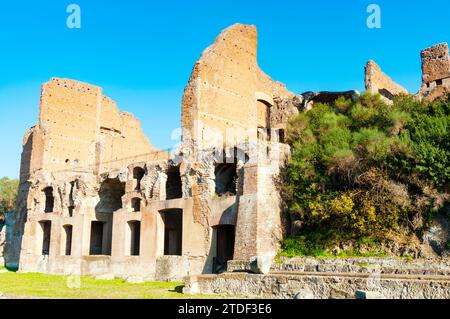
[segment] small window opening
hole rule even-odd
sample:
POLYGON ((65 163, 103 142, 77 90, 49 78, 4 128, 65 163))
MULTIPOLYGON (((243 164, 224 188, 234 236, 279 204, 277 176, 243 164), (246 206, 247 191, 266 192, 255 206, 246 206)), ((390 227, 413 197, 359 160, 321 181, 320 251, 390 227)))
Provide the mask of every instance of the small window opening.
POLYGON ((139 198, 132 198, 131 203, 131 207, 133 212, 140 212, 141 210, 141 199, 139 198))
POLYGON ((64 245, 64 253, 66 256, 70 256, 72 253, 72 236, 73 226, 71 225, 65 225, 64 227, 63 225, 65 240, 64 245))
POLYGON ((53 191, 53 187, 47 187, 43 190, 45 197, 45 207, 44 212, 47 213, 52 213, 54 209, 54 200, 53 191))
POLYGON ((139 167, 135 167, 133 170, 133 178, 136 182, 136 185, 135 190, 141 190, 141 181, 145 174, 145 172, 143 168, 139 167))
POLYGON ((173 199, 182 198, 182 184, 179 165, 174 167, 169 167, 168 171, 167 172, 166 193, 166 199, 169 200, 173 199))
POLYGON ((73 181, 69 184, 71 185, 70 189, 69 198, 69 205, 68 209, 69 217, 72 217, 75 208, 73 194, 75 185, 75 181, 73 181))
POLYGON ((238 178, 237 173, 237 165, 234 163, 223 163, 217 165, 215 169, 215 190, 216 194, 220 196, 227 195, 236 195, 237 179, 238 178))

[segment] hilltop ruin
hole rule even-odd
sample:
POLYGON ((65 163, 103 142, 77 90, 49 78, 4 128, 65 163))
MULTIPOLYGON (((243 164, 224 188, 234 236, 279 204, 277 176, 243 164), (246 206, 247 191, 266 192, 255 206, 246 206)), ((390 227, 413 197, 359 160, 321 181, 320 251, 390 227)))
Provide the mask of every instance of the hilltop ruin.
MULTIPOLYGON (((442 43, 425 49, 421 52, 422 72, 422 81, 420 90, 415 95, 419 100, 432 101, 439 98, 446 98, 450 91, 450 60, 448 43, 442 43)), ((375 94, 379 94, 386 103, 391 103, 394 96, 401 94, 410 94, 407 90, 395 82, 387 75, 380 68, 375 62, 371 60, 366 64, 365 71, 365 81, 366 91, 375 94)))

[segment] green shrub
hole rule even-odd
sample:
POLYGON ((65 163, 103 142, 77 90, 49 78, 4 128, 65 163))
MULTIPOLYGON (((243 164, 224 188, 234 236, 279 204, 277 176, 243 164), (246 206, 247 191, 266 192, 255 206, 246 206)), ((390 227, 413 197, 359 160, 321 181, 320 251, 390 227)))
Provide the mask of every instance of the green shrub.
POLYGON ((382 238, 389 232, 395 231, 417 232, 412 219, 418 216, 427 224, 433 211, 439 208, 430 193, 447 192, 450 180, 450 102, 421 103, 409 96, 398 96, 393 105, 388 107, 377 95, 363 94, 356 103, 340 97, 334 105, 318 104, 309 111, 300 114, 289 122, 287 130, 288 141, 292 147, 292 157, 282 171, 283 193, 291 214, 302 221, 302 231, 309 236, 289 238, 284 242, 283 251, 288 255, 326 255, 330 245, 337 238, 345 238, 357 243, 363 238, 382 238))

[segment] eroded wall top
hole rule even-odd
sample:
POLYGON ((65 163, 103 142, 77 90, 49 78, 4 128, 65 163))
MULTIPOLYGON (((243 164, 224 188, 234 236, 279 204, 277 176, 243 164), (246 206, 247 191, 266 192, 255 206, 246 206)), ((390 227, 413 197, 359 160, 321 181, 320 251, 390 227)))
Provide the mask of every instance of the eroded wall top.
POLYGON ((96 173, 119 166, 124 164, 118 160, 156 151, 141 131, 140 122, 132 115, 128 113, 121 113, 114 102, 107 97, 103 96, 101 88, 81 82, 65 79, 53 78, 42 86, 40 105, 39 124, 26 134, 24 141, 23 159, 21 176, 25 177, 38 170, 51 172, 76 169, 93 169, 96 173))
POLYGON ((375 94, 379 94, 387 101, 392 99, 394 95, 404 94, 408 94, 408 91, 403 87, 393 81, 389 76, 384 73, 381 69, 375 62, 371 60, 366 64, 365 71, 365 83, 366 91, 375 94))
POLYGON ((450 60, 448 44, 446 43, 442 43, 423 50, 421 53, 422 65, 422 80, 424 84, 450 77, 450 60))
MULTIPOLYGON (((183 96, 182 113, 183 141, 189 136, 191 140, 197 142, 199 147, 221 147, 223 142, 216 139, 217 133, 224 137, 230 132, 234 132, 234 139, 237 143, 243 140, 256 140, 257 134, 258 112, 258 101, 270 107, 275 97, 293 96, 283 84, 275 82, 260 70, 257 63, 257 32, 254 26, 236 24, 221 32, 212 45, 205 50, 195 65, 183 96)), ((227 144, 231 146, 230 139, 227 139, 227 144)))

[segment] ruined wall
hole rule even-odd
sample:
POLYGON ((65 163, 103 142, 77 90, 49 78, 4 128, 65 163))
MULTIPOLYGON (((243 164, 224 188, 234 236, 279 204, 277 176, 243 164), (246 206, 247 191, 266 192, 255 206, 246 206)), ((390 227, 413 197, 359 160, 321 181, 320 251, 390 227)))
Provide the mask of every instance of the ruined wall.
MULTIPOLYGON (((209 221, 210 216, 221 212, 212 211, 215 185, 214 166, 217 162, 210 154, 200 159, 194 155, 209 149, 221 150, 227 148, 239 147, 244 143, 252 144, 263 150, 264 155, 260 158, 258 151, 248 154, 251 163, 238 162, 240 183, 249 184, 243 194, 239 193, 236 199, 239 208, 237 213, 235 255, 244 258, 264 253, 273 254, 280 239, 280 210, 279 199, 273 182, 279 168, 278 156, 271 161, 267 158, 271 151, 280 153, 276 141, 262 140, 258 136, 258 128, 284 128, 289 117, 298 113, 298 102, 294 94, 288 91, 284 85, 274 81, 259 68, 257 61, 257 32, 255 26, 236 24, 221 32, 212 45, 205 50, 195 65, 183 96, 182 109, 183 144, 185 149, 192 153, 190 169, 192 195, 194 202, 194 220, 204 226, 205 256, 209 253, 211 235, 209 221)), ((227 156, 234 156, 227 152, 227 156)))
MULTIPOLYGON (((248 140, 255 141, 257 137, 258 110, 257 103, 259 99, 272 106, 275 95, 280 97, 293 96, 282 84, 273 81, 259 69, 257 62, 257 32, 254 26, 235 24, 222 32, 210 47, 205 50, 195 65, 184 93, 182 105, 182 116, 183 138, 185 142, 189 137, 198 144, 200 148, 215 147, 223 147, 223 141, 216 139, 210 132, 217 132, 224 140, 227 130, 235 134, 235 142, 248 140)), ((229 140, 229 147, 233 144, 229 140)))
POLYGON ((450 60, 448 44, 446 43, 442 43, 425 49, 421 52, 422 66, 422 86, 418 95, 426 100, 431 101, 442 97, 446 97, 450 92, 450 60))
POLYGON ((441 79, 450 77, 450 61, 448 43, 442 43, 423 50, 421 53, 422 65, 422 81, 424 84, 441 79))
POLYGON ((140 160, 157 157, 167 158, 167 154, 156 150, 142 133, 139 122, 132 114, 120 112, 114 101, 102 95, 102 88, 73 80, 53 78, 42 86, 40 101, 39 123, 27 131, 23 140, 18 200, 14 227, 12 227, 12 240, 8 241, 6 248, 7 263, 14 268, 18 267, 23 234, 28 215, 43 213, 45 202, 42 189, 50 185, 53 189, 55 218, 65 218, 69 213, 69 206, 75 206, 76 212, 94 215, 101 173, 119 170, 133 161, 138 161, 135 157, 140 156, 140 160), (69 203, 70 183, 77 180, 79 188, 75 188, 73 195, 77 204, 69 203))
POLYGON ((114 102, 110 99, 102 95, 102 88, 72 80, 54 78, 42 86, 41 102, 40 107, 39 124, 33 137, 33 157, 42 158, 40 168, 46 171, 69 170, 81 167, 86 168, 87 166, 105 171, 114 167, 110 162, 119 159, 155 151, 141 131, 139 121, 129 113, 121 113, 114 102), (104 169, 101 164, 108 164, 104 169), (34 143, 37 135, 39 140, 34 143))
POLYGON ((367 297, 367 299, 446 299, 450 298, 450 282, 445 278, 437 278, 422 276, 388 276, 372 277, 368 274, 364 276, 330 274, 322 276, 317 274, 289 272, 285 273, 274 273, 266 275, 259 275, 243 273, 228 273, 216 276, 200 276, 190 277, 186 280, 183 292, 187 294, 212 294, 234 296, 243 296, 257 298, 294 299, 355 299, 358 291, 365 292, 374 297, 367 297))
POLYGON ((365 83, 366 91, 372 94, 380 94, 384 100, 389 102, 395 95, 404 94, 408 94, 407 90, 393 81, 390 77, 383 73, 380 67, 373 61, 369 61, 366 65, 365 70, 365 83))

